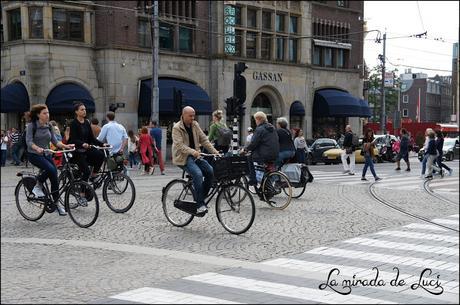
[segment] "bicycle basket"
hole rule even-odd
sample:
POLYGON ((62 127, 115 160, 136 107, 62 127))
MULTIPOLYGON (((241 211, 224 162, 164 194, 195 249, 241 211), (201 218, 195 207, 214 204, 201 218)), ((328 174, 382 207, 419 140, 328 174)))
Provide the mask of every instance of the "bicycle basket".
POLYGON ((248 169, 247 158, 246 156, 228 156, 230 157, 225 157, 215 160, 211 161, 211 164, 214 170, 214 175, 216 180, 229 179, 235 179, 244 176, 248 173, 248 169))
POLYGON ((118 156, 113 156, 107 159, 107 168, 112 171, 116 170, 118 168, 122 168, 122 167, 124 163, 124 157, 120 155, 116 155, 118 156))

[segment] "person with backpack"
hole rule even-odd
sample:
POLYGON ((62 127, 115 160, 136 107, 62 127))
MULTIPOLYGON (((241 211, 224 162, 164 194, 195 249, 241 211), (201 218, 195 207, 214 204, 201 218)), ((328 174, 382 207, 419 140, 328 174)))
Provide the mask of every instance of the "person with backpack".
POLYGON ((86 107, 82 102, 75 104, 74 109, 76 117, 70 124, 70 135, 68 141, 69 144, 75 144, 76 150, 73 159, 78 166, 83 175, 82 174, 82 179, 87 182, 91 174, 92 177, 92 178, 96 177, 104 161, 104 153, 100 150, 91 147, 91 145, 101 146, 105 145, 96 139, 93 133, 89 122, 86 118, 86 107), (91 164, 93 167, 93 172, 91 173, 89 167, 91 164))
POLYGON ((341 155, 341 159, 343 166, 344 170, 344 174, 348 173, 350 175, 355 175, 355 153, 356 147, 359 143, 359 141, 358 137, 354 134, 353 133, 350 125, 346 125, 346 131, 343 143, 343 150, 341 155), (350 161, 350 163, 348 166, 347 159, 348 157, 350 161))
POLYGON ((47 179, 49 179, 51 183, 51 192, 54 202, 52 205, 52 210, 57 209, 59 215, 64 216, 66 215, 65 208, 58 204, 59 196, 59 186, 57 169, 53 161, 51 156, 44 153, 44 150, 50 148, 50 143, 54 144, 57 147, 66 149, 70 149, 74 147, 74 145, 67 145, 57 140, 53 129, 49 122, 49 110, 45 104, 37 104, 32 106, 31 113, 32 122, 28 124, 26 134, 26 140, 27 144, 29 161, 35 166, 41 169, 42 173, 37 178, 37 183, 32 191, 33 194, 37 197, 44 197, 42 183, 47 179))
POLYGON ((222 123, 223 111, 221 110, 217 110, 212 113, 213 123, 210 127, 209 132, 208 138, 210 142, 214 144, 215 149, 224 153, 225 155, 229 150, 230 146, 233 136, 233 132, 230 128, 229 129, 223 121, 222 123))
POLYGON ((277 168, 281 167, 285 162, 294 157, 295 153, 295 148, 291 132, 287 129, 288 123, 285 117, 281 117, 277 119, 277 131, 279 142, 279 150, 278 157, 275 163, 276 163, 277 168))

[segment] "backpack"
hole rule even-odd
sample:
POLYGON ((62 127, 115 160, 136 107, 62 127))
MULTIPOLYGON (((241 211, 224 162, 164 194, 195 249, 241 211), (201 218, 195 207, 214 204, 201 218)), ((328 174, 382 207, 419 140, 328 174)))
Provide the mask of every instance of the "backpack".
POLYGON ((352 141, 352 145, 355 147, 358 147, 359 145, 359 139, 357 135, 353 133, 352 141))
POLYGON ((232 140, 233 136, 233 131, 229 128, 225 126, 221 125, 217 125, 217 130, 218 134, 217 143, 218 146, 229 146, 232 140))

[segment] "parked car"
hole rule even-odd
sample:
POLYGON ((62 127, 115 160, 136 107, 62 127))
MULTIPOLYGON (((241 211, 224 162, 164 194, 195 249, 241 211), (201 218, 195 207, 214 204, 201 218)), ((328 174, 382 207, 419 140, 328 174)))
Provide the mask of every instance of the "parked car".
MULTIPOLYGON (((339 148, 334 148, 328 150, 323 153, 323 162, 325 162, 325 164, 337 164, 341 163, 341 155, 343 151, 343 149, 339 148)), ((355 151, 355 163, 364 163, 365 161, 364 156, 361 155, 362 145, 362 139, 360 139, 359 142, 359 146, 355 151)), ((374 148, 374 162, 381 162, 379 155, 379 150, 376 148, 374 148)))
POLYGON ((312 145, 308 147, 307 153, 307 157, 306 159, 308 164, 316 164, 319 162, 324 162, 323 158, 322 157, 324 152, 332 148, 340 148, 336 141, 336 140, 328 138, 320 138, 314 141, 312 145))
MULTIPOLYGON (((460 148, 458 137, 456 138, 446 138, 444 139, 443 152, 443 160, 447 161, 451 161, 455 159, 459 159, 460 158, 459 154, 460 148)), ((418 159, 422 162, 425 152, 423 148, 421 148, 418 153, 418 159)))

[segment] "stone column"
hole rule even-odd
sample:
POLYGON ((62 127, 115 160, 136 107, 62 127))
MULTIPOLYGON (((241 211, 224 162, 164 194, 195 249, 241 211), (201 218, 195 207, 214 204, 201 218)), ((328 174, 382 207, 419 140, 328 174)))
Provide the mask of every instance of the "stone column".
POLYGON ((43 9, 43 29, 44 39, 53 39, 52 17, 52 7, 50 6, 44 6, 43 9))
POLYGON ((83 20, 84 18, 84 42, 88 44, 91 44, 92 40, 92 35, 91 13, 88 11, 86 11, 85 10, 83 20))
POLYGON ((28 39, 29 37, 29 11, 27 6, 24 5, 26 4, 22 4, 20 8, 21 16, 21 34, 22 40, 28 39))

